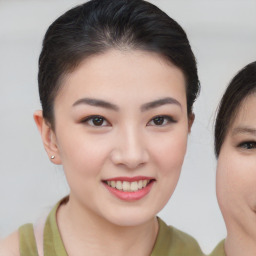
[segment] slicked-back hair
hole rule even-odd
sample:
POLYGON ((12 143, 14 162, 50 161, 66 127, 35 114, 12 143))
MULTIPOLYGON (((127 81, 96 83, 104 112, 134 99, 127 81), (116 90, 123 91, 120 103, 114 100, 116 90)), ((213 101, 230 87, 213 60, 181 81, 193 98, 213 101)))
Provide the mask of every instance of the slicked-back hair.
POLYGON ((86 58, 93 55, 101 54, 110 49, 117 49, 122 51, 133 50, 142 50, 157 53, 182 70, 186 80, 187 109, 189 114, 192 113, 192 106, 199 92, 200 88, 197 72, 196 61, 188 40, 186 34, 179 24, 158 8, 151 3, 141 0, 91 0, 68 11, 54 21, 48 29, 44 37, 42 51, 39 58, 39 69, 38 78, 40 99, 42 106, 44 118, 54 127, 54 100, 59 90, 66 75, 71 72, 86 58))

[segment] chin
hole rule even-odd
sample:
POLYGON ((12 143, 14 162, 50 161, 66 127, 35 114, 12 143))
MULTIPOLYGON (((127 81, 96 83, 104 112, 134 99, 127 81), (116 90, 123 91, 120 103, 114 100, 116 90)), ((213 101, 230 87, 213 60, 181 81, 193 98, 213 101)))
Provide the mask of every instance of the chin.
POLYGON ((155 218, 156 214, 155 213, 151 213, 151 214, 148 212, 146 213, 140 210, 141 211, 132 211, 125 209, 122 211, 117 211, 112 215, 108 216, 106 219, 113 224, 118 226, 125 227, 137 226, 142 225, 151 220, 155 218))

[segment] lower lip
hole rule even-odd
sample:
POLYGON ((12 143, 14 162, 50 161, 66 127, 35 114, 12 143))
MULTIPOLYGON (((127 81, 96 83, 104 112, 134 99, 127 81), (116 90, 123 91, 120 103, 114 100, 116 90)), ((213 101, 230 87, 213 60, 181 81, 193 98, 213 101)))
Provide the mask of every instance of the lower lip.
POLYGON ((103 181, 103 183, 108 190, 115 196, 120 199, 126 201, 134 201, 139 200, 146 196, 150 191, 153 185, 154 181, 152 181, 145 187, 144 188, 134 192, 127 192, 121 191, 109 186, 105 183, 103 181))

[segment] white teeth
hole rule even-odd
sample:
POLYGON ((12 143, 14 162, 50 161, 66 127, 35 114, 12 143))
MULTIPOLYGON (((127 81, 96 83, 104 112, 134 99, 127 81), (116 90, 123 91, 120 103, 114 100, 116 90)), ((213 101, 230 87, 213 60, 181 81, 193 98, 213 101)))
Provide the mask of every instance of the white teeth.
POLYGON ((122 182, 121 181, 117 181, 116 184, 116 188, 119 190, 123 190, 122 182))
POLYGON ((142 183, 142 187, 145 187, 147 185, 148 181, 147 180, 143 180, 142 183))
POLYGON ((131 191, 137 191, 138 189, 138 182, 134 181, 136 182, 132 182, 131 185, 131 191))
POLYGON ((116 182, 115 181, 111 181, 110 184, 111 187, 115 188, 116 184, 116 182))
POLYGON ((131 185, 130 187, 130 182, 124 181, 123 184, 123 191, 130 191, 131 185))
POLYGON ((151 180, 141 180, 137 181, 130 182, 126 181, 106 181, 107 185, 113 188, 115 188, 121 191, 130 192, 134 192, 139 190, 147 186, 150 181, 151 180))
POLYGON ((141 189, 142 187, 142 183, 143 183, 141 179, 138 183, 138 189, 141 189))

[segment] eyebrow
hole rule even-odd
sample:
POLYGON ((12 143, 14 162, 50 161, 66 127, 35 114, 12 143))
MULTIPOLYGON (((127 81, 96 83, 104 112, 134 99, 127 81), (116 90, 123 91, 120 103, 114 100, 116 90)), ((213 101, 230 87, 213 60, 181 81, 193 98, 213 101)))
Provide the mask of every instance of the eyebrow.
MULTIPOLYGON (((76 106, 82 104, 86 104, 92 106, 101 107, 116 111, 120 110, 118 109, 120 108, 116 105, 106 101, 98 99, 88 98, 82 98, 78 100, 71 106, 76 106)), ((175 99, 171 97, 168 97, 160 99, 150 102, 146 103, 141 106, 141 110, 142 112, 155 108, 168 104, 174 104, 178 106, 182 109, 182 106, 180 102, 175 99)))
POLYGON ((167 97, 165 98, 164 98, 150 102, 142 105, 141 110, 141 111, 145 111, 149 110, 153 108, 159 107, 163 105, 170 104, 174 104, 178 106, 182 109, 182 106, 180 102, 175 99, 171 97, 167 97))
POLYGON ((232 134, 233 136, 237 134, 248 134, 256 136, 256 129, 250 127, 240 126, 242 127, 237 127, 233 129, 232 134))
POLYGON ((120 110, 119 109, 119 107, 111 103, 107 102, 103 100, 97 99, 87 98, 83 98, 78 100, 72 105, 75 106, 82 104, 86 104, 92 106, 101 107, 116 111, 120 110))

